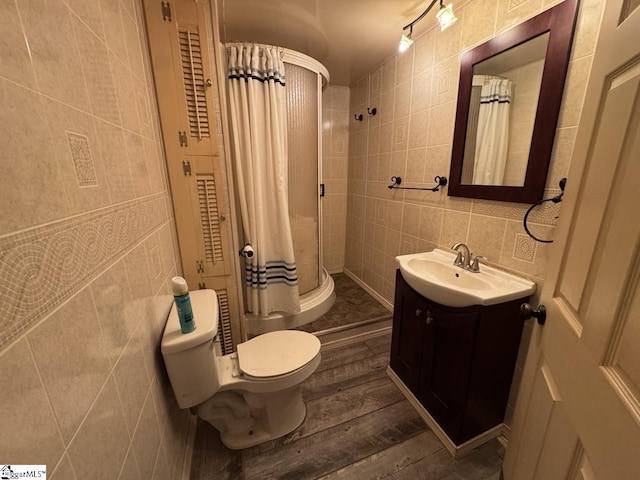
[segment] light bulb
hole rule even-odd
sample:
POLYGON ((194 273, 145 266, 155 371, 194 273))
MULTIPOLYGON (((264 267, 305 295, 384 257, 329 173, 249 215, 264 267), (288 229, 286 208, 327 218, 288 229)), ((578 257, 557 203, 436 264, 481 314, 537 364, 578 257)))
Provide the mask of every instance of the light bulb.
POLYGON ((399 52, 403 52, 407 50, 413 43, 413 40, 408 36, 406 36, 403 32, 400 43, 398 48, 399 52))
POLYGON ((441 31, 443 31, 447 28, 454 24, 458 20, 454 13, 452 7, 451 3, 446 6, 446 7, 442 6, 436 15, 438 21, 441 27, 441 31))

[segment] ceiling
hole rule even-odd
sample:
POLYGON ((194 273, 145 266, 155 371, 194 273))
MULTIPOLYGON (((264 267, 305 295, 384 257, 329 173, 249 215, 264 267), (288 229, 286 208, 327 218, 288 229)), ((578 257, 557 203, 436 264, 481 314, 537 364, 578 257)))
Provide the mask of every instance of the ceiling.
MULTIPOLYGON (((429 4, 429 0, 219 0, 221 36, 222 42, 247 41, 277 45, 304 53, 321 62, 329 71, 332 84, 350 86, 396 52, 403 26, 415 19, 429 4)), ((436 7, 414 29, 414 38, 435 25, 436 7)))

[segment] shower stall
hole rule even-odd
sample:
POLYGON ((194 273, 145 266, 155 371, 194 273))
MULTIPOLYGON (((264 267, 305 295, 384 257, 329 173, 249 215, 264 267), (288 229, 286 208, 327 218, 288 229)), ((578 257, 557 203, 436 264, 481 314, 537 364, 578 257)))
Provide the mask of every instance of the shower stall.
MULTIPOLYGON (((285 78, 287 149, 288 153, 287 176, 289 217, 297 274, 300 305, 300 312, 293 314, 275 311, 266 316, 259 316, 248 311, 245 304, 245 327, 247 334, 254 335, 271 331, 294 328, 313 321, 328 311, 335 301, 334 282, 323 267, 322 256, 322 208, 320 194, 322 163, 322 90, 329 80, 329 74, 324 66, 309 56, 287 49, 280 49, 285 67, 285 78)), ((227 48, 235 44, 226 44, 227 48)))

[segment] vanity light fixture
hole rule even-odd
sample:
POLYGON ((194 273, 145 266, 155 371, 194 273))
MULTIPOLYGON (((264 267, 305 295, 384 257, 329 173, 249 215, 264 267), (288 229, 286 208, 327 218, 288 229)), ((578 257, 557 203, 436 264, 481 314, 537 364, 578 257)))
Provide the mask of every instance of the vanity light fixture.
MULTIPOLYGON (((412 22, 403 27, 403 32, 399 46, 399 51, 402 52, 406 51, 413 43, 412 36, 413 26, 425 17, 427 13, 431 10, 438 0, 432 0, 428 7, 412 22), (403 33, 408 29, 408 33, 403 33)), ((453 12, 453 8, 451 3, 445 6, 443 0, 439 0, 440 5, 440 9, 436 15, 436 17, 440 25, 442 32, 457 21, 457 18, 453 12)))

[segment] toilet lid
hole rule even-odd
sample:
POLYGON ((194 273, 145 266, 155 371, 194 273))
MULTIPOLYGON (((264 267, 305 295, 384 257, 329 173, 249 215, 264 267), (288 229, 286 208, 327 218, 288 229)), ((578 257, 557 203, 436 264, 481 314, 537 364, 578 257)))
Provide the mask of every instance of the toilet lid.
POLYGON ((245 374, 255 377, 272 377, 287 374, 302 367, 314 359, 319 352, 321 344, 317 337, 309 333, 301 331, 283 330, 263 334, 253 338, 246 342, 237 345, 238 360, 240 368, 245 374))

